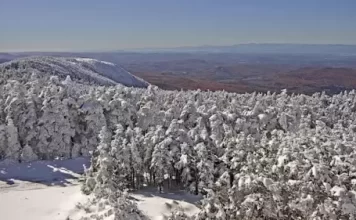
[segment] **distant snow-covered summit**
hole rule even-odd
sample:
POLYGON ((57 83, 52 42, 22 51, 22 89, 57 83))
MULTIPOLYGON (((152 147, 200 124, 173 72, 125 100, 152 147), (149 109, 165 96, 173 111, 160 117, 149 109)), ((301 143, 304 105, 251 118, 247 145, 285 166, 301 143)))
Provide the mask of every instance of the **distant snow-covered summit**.
POLYGON ((101 85, 109 85, 122 84, 126 86, 139 87, 147 87, 149 83, 133 75, 119 66, 112 63, 86 58, 75 58, 53 57, 29 57, 0 64, 0 76, 3 80, 10 79, 14 77, 19 77, 24 78, 28 77, 34 73, 44 76, 48 76, 55 75, 64 79, 68 76, 70 76, 72 80, 82 83, 96 84, 101 85))

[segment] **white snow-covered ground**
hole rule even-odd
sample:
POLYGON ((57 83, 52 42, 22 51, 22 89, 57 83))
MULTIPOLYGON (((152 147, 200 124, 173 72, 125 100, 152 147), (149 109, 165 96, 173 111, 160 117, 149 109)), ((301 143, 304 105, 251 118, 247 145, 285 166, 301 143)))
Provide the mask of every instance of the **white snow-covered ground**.
MULTIPOLYGON (((84 170, 84 166, 89 167, 89 158, 77 158, 70 160, 44 161, 38 161, 30 163, 2 165, 0 165, 0 206, 1 220, 66 220, 66 218, 75 219, 80 215, 80 211, 76 209, 76 204, 80 203, 85 203, 88 197, 81 193, 78 178, 84 170)), ((187 214, 195 214, 199 210, 196 205, 199 198, 181 191, 167 192, 160 194, 154 189, 146 189, 132 194, 132 199, 136 201, 140 209, 149 217, 154 220, 163 220, 165 215, 169 215, 172 210, 179 207, 185 210, 187 214)))
POLYGON ((149 217, 154 220, 163 220, 165 216, 169 215, 173 210, 179 207, 188 215, 192 215, 197 213, 200 211, 196 205, 200 198, 197 196, 181 191, 176 191, 161 193, 159 193, 154 189, 151 190, 142 190, 135 193, 132 196, 137 203, 138 207, 143 213, 149 217))
POLYGON ((0 207, 1 219, 8 220, 65 220, 75 205, 86 197, 81 193, 79 185, 62 187, 58 186, 36 186, 32 184, 27 184, 26 187, 21 187, 21 189, 16 188, 9 188, 1 189, 0 194, 0 207))
POLYGON ((70 211, 77 203, 85 198, 81 193, 78 178, 84 170, 84 166, 89 167, 89 158, 77 158, 70 160, 42 161, 38 161, 30 163, 0 165, 0 206, 1 220, 64 220, 70 211))

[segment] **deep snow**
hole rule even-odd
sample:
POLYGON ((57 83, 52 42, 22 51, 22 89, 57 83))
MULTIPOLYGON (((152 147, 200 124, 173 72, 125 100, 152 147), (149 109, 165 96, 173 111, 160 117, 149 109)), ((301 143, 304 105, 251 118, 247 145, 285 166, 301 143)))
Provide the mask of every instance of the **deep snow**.
MULTIPOLYGON (((74 220, 78 219, 85 214, 82 210, 78 210, 76 206, 79 203, 85 203, 89 197, 81 193, 79 181, 80 174, 84 172, 84 167, 89 167, 89 158, 75 158, 77 159, 49 161, 37 161, 30 163, 0 165, 0 211, 2 220, 63 220, 69 217, 74 220)), ((170 214, 175 208, 180 207, 189 215, 196 214, 199 210, 195 204, 200 198, 196 196, 188 194, 182 191, 167 192, 160 194, 154 189, 145 189, 131 194, 132 199, 137 202, 138 208, 151 219, 156 220, 162 220, 166 216, 170 214)))
POLYGON ((0 195, 0 207, 1 219, 8 220, 65 220, 76 203, 82 200, 85 196, 82 194, 78 185, 65 187, 55 186, 50 187, 36 184, 24 184, 20 189, 17 187, 1 188, 0 195))

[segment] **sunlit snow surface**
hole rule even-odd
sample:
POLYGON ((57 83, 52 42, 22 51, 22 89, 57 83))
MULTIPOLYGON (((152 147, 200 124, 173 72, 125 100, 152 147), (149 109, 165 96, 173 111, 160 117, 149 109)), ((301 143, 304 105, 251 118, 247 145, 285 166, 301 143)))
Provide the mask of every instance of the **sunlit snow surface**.
POLYGON ((74 59, 80 62, 85 62, 94 64, 98 63, 102 63, 108 65, 115 66, 115 64, 109 62, 96 60, 97 59, 85 58, 76 58, 74 59))
MULTIPOLYGON (((77 203, 85 203, 88 197, 81 193, 80 187, 78 179, 83 172, 85 167, 89 167, 89 158, 75 158, 77 159, 48 161, 37 161, 30 163, 0 165, 0 220, 65 220, 68 216, 72 220, 78 220, 85 215, 84 211, 76 208, 77 203)), ((134 193, 131 198, 136 202, 140 210, 151 219, 156 220, 160 220, 171 213, 172 208, 180 206, 188 215, 193 215, 199 211, 195 203, 201 198, 181 191, 159 193, 154 189, 146 189, 134 193)))

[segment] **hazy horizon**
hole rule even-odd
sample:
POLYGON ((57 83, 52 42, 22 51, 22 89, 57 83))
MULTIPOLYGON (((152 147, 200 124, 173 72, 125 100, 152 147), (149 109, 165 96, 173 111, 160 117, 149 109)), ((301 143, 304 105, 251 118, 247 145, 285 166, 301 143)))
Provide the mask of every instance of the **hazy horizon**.
MULTIPOLYGON (((339 46, 351 46, 356 49, 356 44, 312 44, 290 43, 245 43, 243 44, 217 45, 191 45, 187 46, 167 47, 151 47, 133 48, 117 49, 113 48, 113 49, 82 49, 83 50, 77 49, 78 50, 72 49, 61 49, 55 50, 57 49, 41 50, 20 50, 22 49, 14 50, 10 50, 4 51, 0 50, 0 53, 58 53, 100 53, 124 52, 161 52, 159 51, 168 52, 185 52, 199 51, 200 48, 203 52, 207 47, 207 52, 214 48, 222 48, 226 47, 228 49, 230 46, 231 48, 241 46, 263 46, 270 45, 275 46, 279 45, 288 46, 320 46, 328 47, 339 46)), ((290 51, 291 53, 294 51, 290 51)), ((220 51, 223 52, 225 51, 220 51)))
POLYGON ((339 1, 327 0, 319 0, 311 1, 303 0, 296 2, 278 0, 272 1, 236 1, 228 0, 224 1, 202 0, 193 1, 183 0, 178 2, 159 0, 146 1, 130 0, 109 0, 102 2, 91 0, 81 2, 65 0, 59 1, 33 0, 5 0, 0 3, 0 26, 2 34, 0 41, 0 51, 7 52, 44 51, 102 51, 161 48, 192 47, 208 45, 215 46, 224 46, 253 43, 308 44, 333 44, 356 45, 356 12, 356 1, 350 0, 339 1))

